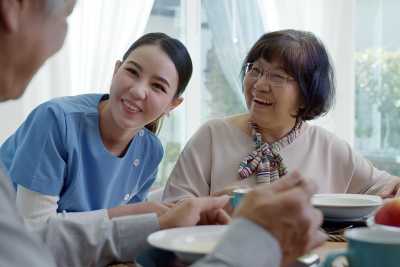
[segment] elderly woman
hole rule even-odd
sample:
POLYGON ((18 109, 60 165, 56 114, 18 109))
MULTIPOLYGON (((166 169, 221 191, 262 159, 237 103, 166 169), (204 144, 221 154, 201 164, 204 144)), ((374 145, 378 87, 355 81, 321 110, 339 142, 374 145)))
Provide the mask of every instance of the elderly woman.
POLYGON ((324 129, 307 122, 327 113, 333 104, 335 92, 333 70, 327 53, 322 43, 312 33, 294 30, 283 30, 263 35, 248 52, 242 67, 242 76, 244 93, 249 113, 236 115, 228 118, 212 120, 201 127, 188 143, 180 156, 166 186, 163 197, 167 201, 175 201, 187 197, 217 194, 238 186, 252 187, 257 184, 274 182, 292 171, 297 170, 304 176, 318 183, 320 193, 355 193, 378 194, 384 197, 392 197, 399 193, 400 179, 376 168, 368 161, 350 147, 346 142, 324 129))

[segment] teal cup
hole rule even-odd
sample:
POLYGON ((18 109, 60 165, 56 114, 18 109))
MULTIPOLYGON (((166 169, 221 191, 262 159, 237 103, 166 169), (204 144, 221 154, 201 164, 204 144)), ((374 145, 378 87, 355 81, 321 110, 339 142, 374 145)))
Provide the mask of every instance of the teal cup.
POLYGON ((332 267, 335 259, 339 257, 344 257, 347 259, 349 267, 400 267, 400 231, 393 231, 376 228, 358 228, 344 232, 348 243, 348 247, 346 251, 329 254, 321 267, 332 267))
POLYGON ((232 195, 230 201, 231 206, 234 208, 236 208, 239 204, 240 202, 244 197, 251 189, 252 188, 239 188, 232 191, 232 195))

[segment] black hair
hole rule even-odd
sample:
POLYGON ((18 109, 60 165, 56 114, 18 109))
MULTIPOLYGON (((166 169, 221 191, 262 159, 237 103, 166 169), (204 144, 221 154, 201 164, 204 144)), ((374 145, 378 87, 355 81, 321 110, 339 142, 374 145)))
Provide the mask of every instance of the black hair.
POLYGON ((251 63, 261 58, 269 62, 276 61, 280 63, 285 71, 297 82, 302 98, 303 102, 296 115, 297 118, 304 121, 313 119, 326 114, 334 104, 335 98, 335 91, 334 72, 327 52, 323 44, 313 33, 290 29, 272 32, 262 35, 255 43, 246 56, 241 68, 241 77, 243 82, 246 63, 251 63))
MULTIPOLYGON (((174 64, 178 74, 178 85, 177 90, 174 97, 177 98, 183 94, 191 77, 193 69, 192 62, 191 58, 185 46, 177 39, 171 37, 164 33, 157 32, 155 33, 149 33, 144 35, 134 42, 125 53, 123 57, 123 62, 127 59, 131 53, 133 51, 139 47, 146 45, 156 45, 160 47, 168 56, 174 64)), ((160 118, 155 121, 145 126, 147 128, 154 133, 158 132, 160 123, 160 118)))

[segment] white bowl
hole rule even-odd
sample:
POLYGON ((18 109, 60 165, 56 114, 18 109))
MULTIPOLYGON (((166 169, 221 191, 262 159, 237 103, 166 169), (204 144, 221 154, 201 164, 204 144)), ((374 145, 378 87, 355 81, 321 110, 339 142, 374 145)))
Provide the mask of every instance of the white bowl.
POLYGON ((315 194, 312 198, 312 202, 313 206, 321 210, 324 216, 324 220, 334 220, 338 221, 343 220, 343 221, 352 220, 360 220, 366 218, 371 215, 374 211, 382 205, 382 200, 379 196, 360 194, 315 194))

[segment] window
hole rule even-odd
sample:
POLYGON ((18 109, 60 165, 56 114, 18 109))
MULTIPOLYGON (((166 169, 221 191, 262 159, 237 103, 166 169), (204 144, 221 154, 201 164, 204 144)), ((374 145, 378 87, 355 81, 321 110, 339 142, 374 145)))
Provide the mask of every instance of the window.
POLYGON ((251 0, 247 1, 233 0, 156 0, 145 32, 162 31, 182 40, 186 44, 194 62, 194 73, 185 96, 184 104, 165 121, 160 135, 165 149, 165 156, 159 170, 158 185, 164 184, 186 142, 202 123, 211 118, 220 117, 246 111, 239 75, 240 67, 245 54, 253 43, 266 31, 292 28, 312 31, 324 42, 332 58, 336 70, 337 88, 336 106, 327 116, 316 122, 347 141, 375 164, 378 168, 386 170, 395 175, 400 175, 400 89, 400 35, 392 34, 392 30, 400 27, 396 12, 400 7, 400 2, 393 0, 379 0, 329 1, 309 0, 299 3, 288 0, 251 0))
POLYGON ((165 119, 160 135, 165 151, 165 156, 160 166, 156 185, 164 185, 175 164, 178 157, 186 142, 202 123, 212 118, 225 116, 245 111, 245 103, 242 95, 239 74, 242 61, 251 44, 259 37, 263 30, 261 18, 257 20, 248 14, 254 14, 258 6, 256 0, 248 1, 176 0, 155 0, 153 8, 145 32, 161 31, 183 41, 187 47, 192 57, 194 68, 193 76, 184 96, 185 100, 182 106, 176 109, 170 117, 165 119))
MULTIPOLYGON (((160 138, 162 141, 165 153, 158 170, 158 177, 155 186, 164 185, 180 153, 185 140, 184 121, 184 107, 179 107, 177 110, 173 111, 170 117, 164 119, 160 134, 160 138)), ((163 32, 172 37, 182 40, 184 40, 184 23, 181 22, 183 10, 181 0, 155 0, 154 3, 145 32, 163 32)))
POLYGON ((400 22, 397 12, 400 8, 400 2, 392 0, 367 1, 359 0, 356 3, 355 49, 356 112, 355 147, 359 150, 378 167, 398 176, 400 175, 400 74, 400 38, 399 34, 393 34, 393 30, 400 28, 400 22))

